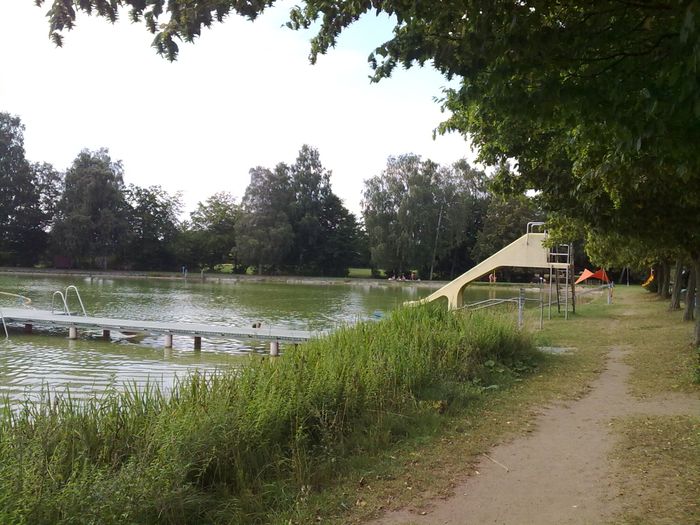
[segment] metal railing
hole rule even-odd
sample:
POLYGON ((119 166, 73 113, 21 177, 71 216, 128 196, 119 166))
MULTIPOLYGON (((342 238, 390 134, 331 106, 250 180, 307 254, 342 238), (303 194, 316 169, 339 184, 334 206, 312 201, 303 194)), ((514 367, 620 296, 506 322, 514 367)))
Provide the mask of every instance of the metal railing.
MULTIPOLYGON (((28 297, 18 294, 7 292, 1 292, 0 290, 0 295, 10 297, 16 298, 21 306, 25 308, 30 308, 32 301, 28 297)), ((0 320, 2 324, 5 334, 5 339, 9 339, 9 334, 5 319, 4 314, 0 307, 0 320)))
POLYGON ((525 295, 525 288, 520 288, 518 297, 508 298, 494 298, 478 301, 464 305, 460 309, 462 310, 475 311, 509 303, 516 304, 518 309, 518 327, 521 328, 524 326, 524 309, 527 301, 540 303, 540 330, 543 326, 543 313, 544 301, 542 291, 540 288, 540 299, 528 298, 525 295))
POLYGON ((69 295, 69 290, 73 290, 79 302, 84 317, 87 317, 86 311, 82 300, 79 292, 76 286, 72 285, 70 285, 66 287, 65 292, 66 301, 69 295))
POLYGON ((528 234, 533 233, 538 233, 533 230, 537 229, 540 229, 542 234, 543 233, 547 234, 547 230, 543 227, 545 226, 545 222, 536 221, 532 221, 527 223, 526 229, 526 233, 528 234))
POLYGON ((2 311, 2 309, 0 309, 0 320, 2 320, 2 324, 5 332, 5 339, 9 339, 9 335, 7 327, 5 321, 4 315, 2 311))
POLYGON ((497 306, 506 303, 518 303, 518 299, 516 296, 515 298, 497 299, 489 299, 475 302, 464 305, 461 309, 469 310, 474 311, 486 308, 497 306))
POLYGON ((61 313, 65 314, 69 316, 71 315, 66 301, 65 295, 59 289, 53 293, 52 298, 51 309, 51 313, 54 314, 55 312, 55 301, 57 294, 60 298, 63 306, 62 307, 63 309, 61 313))
POLYGON ((55 308, 56 296, 60 297, 63 308, 63 314, 70 316, 72 315, 69 308, 67 299, 68 299, 70 290, 73 290, 77 298, 81 308, 83 316, 87 317, 86 311, 84 305, 77 287, 73 285, 68 285, 65 290, 65 293, 59 290, 55 291, 52 296, 51 312, 52 314, 55 312, 55 308))
POLYGON ((613 294, 614 284, 611 280, 609 283, 587 288, 577 292, 577 295, 582 296, 590 293, 608 289, 607 290, 607 304, 612 304, 613 300, 613 294))

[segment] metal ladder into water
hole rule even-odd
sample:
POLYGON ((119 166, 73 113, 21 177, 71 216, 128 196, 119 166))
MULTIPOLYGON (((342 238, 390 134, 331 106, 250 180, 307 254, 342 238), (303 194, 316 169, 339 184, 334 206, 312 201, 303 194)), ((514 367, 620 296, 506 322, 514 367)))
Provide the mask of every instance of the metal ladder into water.
MULTIPOLYGON (((68 285, 64 291, 57 290, 53 293, 52 298, 51 313, 54 314, 56 309, 55 304, 57 295, 60 299, 60 304, 64 310, 58 313, 72 316, 68 304, 69 293, 73 291, 79 303, 83 316, 88 317, 79 291, 75 285, 68 285)), ((17 294, 6 292, 0 292, 0 295, 15 297, 19 299, 23 307, 30 307, 32 301, 27 297, 17 294)), ((0 307, 0 318, 5 334, 5 339, 9 339, 9 333, 2 309, 0 307)))
POLYGON ((55 300, 57 296, 60 298, 63 310, 63 311, 58 313, 64 314, 68 316, 72 315, 69 308, 67 300, 69 296, 69 292, 73 290, 77 298, 81 308, 83 317, 88 317, 81 297, 77 287, 73 285, 68 285, 64 292, 58 290, 54 292, 52 296, 51 313, 55 313, 55 300))

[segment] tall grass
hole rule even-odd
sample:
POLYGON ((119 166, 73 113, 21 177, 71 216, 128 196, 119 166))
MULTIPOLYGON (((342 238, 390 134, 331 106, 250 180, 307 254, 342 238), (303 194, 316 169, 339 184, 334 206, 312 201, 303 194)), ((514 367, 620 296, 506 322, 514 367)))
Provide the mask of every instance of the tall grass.
POLYGON ((132 385, 123 392, 111 391, 94 400, 75 402, 69 397, 43 396, 42 402, 25 404, 20 411, 5 410, 0 423, 0 523, 54 524, 59 523, 264 523, 268 511, 292 505, 300 493, 328 480, 342 458, 379 448, 403 435, 422 413, 441 411, 469 399, 479 384, 485 385, 496 368, 500 372, 532 354, 531 341, 511 324, 489 315, 466 317, 434 308, 400 309, 387 320, 344 328, 323 339, 312 341, 276 359, 254 357, 242 371, 209 375, 195 374, 182 381, 167 395, 154 387, 139 389, 132 385))

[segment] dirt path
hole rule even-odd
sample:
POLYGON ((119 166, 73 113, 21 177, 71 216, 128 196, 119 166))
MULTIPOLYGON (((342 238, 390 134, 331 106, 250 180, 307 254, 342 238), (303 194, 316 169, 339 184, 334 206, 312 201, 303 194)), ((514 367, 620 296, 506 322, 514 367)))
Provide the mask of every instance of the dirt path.
POLYGON ((434 501, 429 508, 403 510, 391 513, 372 523, 376 525, 415 524, 451 524, 455 525, 478 524, 579 524, 602 523, 619 511, 618 490, 613 480, 612 466, 609 457, 616 440, 610 430, 611 421, 616 417, 632 415, 667 415, 700 414, 700 400, 691 396, 673 395, 642 400, 631 397, 627 392, 626 381, 630 367, 624 363, 625 348, 614 348, 609 354, 606 368, 592 384, 588 395, 577 401, 544 409, 537 419, 534 432, 494 448, 478 464, 475 475, 471 476, 462 484, 455 487, 455 495, 447 500, 434 501))

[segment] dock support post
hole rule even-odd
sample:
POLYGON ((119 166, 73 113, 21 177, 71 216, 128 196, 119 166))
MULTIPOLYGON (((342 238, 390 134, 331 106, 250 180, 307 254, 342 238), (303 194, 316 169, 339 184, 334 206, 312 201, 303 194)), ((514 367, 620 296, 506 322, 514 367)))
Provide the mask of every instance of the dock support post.
POLYGON ((110 340, 111 336, 111 334, 110 330, 106 329, 103 329, 102 338, 105 340, 110 340))
POLYGON ((171 349, 173 346, 173 338, 172 334, 165 334, 165 340, 164 347, 167 349, 171 349))
POLYGON ((194 349, 197 350, 201 350, 201 336, 194 336, 194 349))
POLYGON ((69 340, 73 340, 77 339, 77 328, 74 326, 70 326, 69 329, 69 340))
POLYGON ((518 328, 522 330, 524 323, 524 316, 525 296, 525 292, 524 288, 520 288, 519 292, 518 301, 518 328))
POLYGON ((32 332, 33 326, 31 323, 26 323, 24 326, 24 333, 29 334, 33 333, 32 332))
POLYGON ((272 341, 270 344, 270 356, 275 357, 279 356, 279 342, 277 341, 272 341))
POLYGON ((539 329, 541 330, 543 329, 544 307, 544 279, 543 277, 540 283, 540 312, 539 329))

